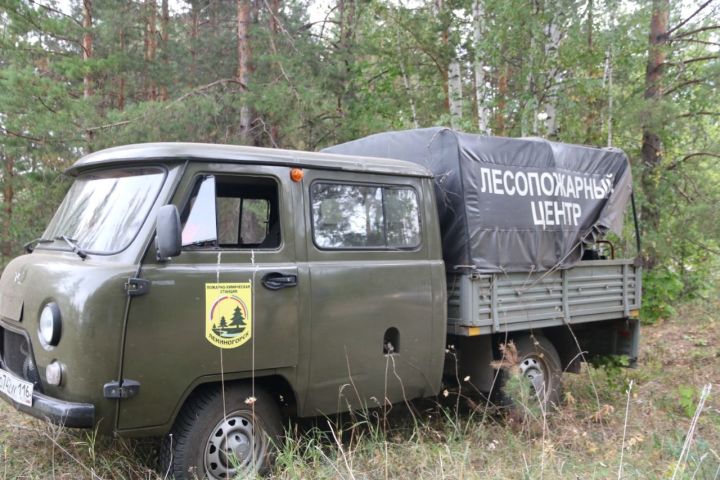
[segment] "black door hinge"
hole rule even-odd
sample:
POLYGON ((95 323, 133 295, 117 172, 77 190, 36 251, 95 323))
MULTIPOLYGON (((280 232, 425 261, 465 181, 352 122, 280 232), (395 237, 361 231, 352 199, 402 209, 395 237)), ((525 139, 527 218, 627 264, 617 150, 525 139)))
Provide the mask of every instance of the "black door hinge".
POLYGON ((145 295, 149 292, 151 283, 149 280, 138 278, 129 278, 125 285, 125 289, 127 293, 127 295, 132 297, 145 295))
POLYGON ((121 381, 113 381, 105 384, 103 388, 104 397, 108 399, 127 399, 139 394, 140 383, 133 380, 123 380, 121 381))

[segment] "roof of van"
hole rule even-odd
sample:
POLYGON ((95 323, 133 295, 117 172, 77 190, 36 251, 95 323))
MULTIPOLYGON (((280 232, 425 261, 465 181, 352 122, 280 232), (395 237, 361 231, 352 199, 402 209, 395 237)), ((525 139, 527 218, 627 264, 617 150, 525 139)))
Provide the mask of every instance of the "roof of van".
POLYGON ((132 162, 167 161, 232 162, 248 164, 259 164, 346 171, 422 177, 433 177, 432 172, 423 166, 407 161, 390 159, 288 150, 232 145, 193 143, 145 143, 109 148, 84 156, 67 170, 66 174, 75 175, 88 168, 103 166, 120 165, 132 162))

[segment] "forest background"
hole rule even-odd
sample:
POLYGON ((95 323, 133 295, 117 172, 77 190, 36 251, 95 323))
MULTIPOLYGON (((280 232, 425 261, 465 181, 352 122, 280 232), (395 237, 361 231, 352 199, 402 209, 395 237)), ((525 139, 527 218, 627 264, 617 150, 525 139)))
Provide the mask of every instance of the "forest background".
POLYGON ((671 315, 679 301, 713 295, 720 259, 720 224, 717 211, 720 193, 720 0, 671 1, 667 0, 253 0, 0 0, 0 112, 1 206, 0 266, 22 252, 22 244, 40 235, 70 183, 61 172, 83 154, 114 145, 152 141, 212 142, 313 150, 380 131, 446 125, 463 131, 506 136, 538 136, 564 142, 623 148, 632 160, 646 271, 643 319, 649 322, 671 315))

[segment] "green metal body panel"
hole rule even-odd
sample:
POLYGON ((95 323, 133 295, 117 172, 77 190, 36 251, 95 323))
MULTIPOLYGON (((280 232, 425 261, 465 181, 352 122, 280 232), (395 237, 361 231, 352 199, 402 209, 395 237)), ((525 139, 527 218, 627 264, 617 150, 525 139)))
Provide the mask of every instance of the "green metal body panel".
MULTIPOLYGON (((0 282, 0 323, 27 333, 39 372, 44 372, 46 366, 54 360, 61 360, 66 365, 63 386, 44 385, 45 394, 64 401, 90 403, 95 404, 97 428, 100 433, 111 433, 115 428, 118 401, 105 399, 103 395, 103 384, 119 378, 125 314, 128 301, 124 284, 136 274, 140 260, 151 242, 154 234, 153 222, 145 221, 134 241, 125 250, 113 255, 93 255, 84 260, 64 247, 51 246, 14 259, 4 270, 0 282), (55 301, 60 308, 63 323, 61 343, 50 350, 43 349, 37 334, 41 309, 49 301, 55 301)), ((167 168, 167 175, 153 210, 164 203, 175 188, 181 172, 181 165, 172 165, 167 168)))
POLYGON ((296 367, 298 363, 299 299, 298 288, 271 291, 261 285, 261 277, 270 272, 297 274, 295 243, 295 222, 292 213, 294 189, 301 189, 290 181, 287 168, 281 167, 194 163, 189 165, 172 201, 180 208, 184 205, 194 184, 202 173, 274 177, 280 187, 282 245, 277 250, 188 250, 167 262, 157 262, 154 252, 148 252, 143 263, 142 277, 152 282, 149 294, 133 298, 130 307, 124 356, 123 377, 141 382, 140 395, 121 402, 119 425, 120 431, 152 427, 168 429, 191 386, 223 372, 228 380, 252 376, 253 371, 281 370, 291 384, 296 383, 296 367), (207 283, 249 281, 253 284, 254 326, 251 341, 234 349, 219 349, 205 339, 205 287, 207 283))
POLYGON ((36 363, 41 373, 54 359, 60 359, 67 367, 66 381, 62 388, 44 385, 45 394, 68 401, 94 403, 100 431, 110 433, 114 424, 116 403, 103 397, 103 384, 117 377, 120 342, 126 301, 123 285, 136 269, 132 264, 119 264, 91 259, 82 262, 74 253, 42 252, 31 254, 14 259, 5 269, 0 284, 2 299, 0 314, 5 325, 28 331, 36 363), (48 300, 56 301, 62 313, 63 323, 62 341, 51 351, 45 350, 38 341, 37 331, 41 309, 48 300), (7 308, 9 295, 22 299, 22 319, 7 308))
POLYGON ((100 432, 130 436, 166 434, 187 397, 199 384, 271 376, 284 378, 294 393, 298 416, 323 414, 435 394, 440 389, 446 330, 445 276, 432 182, 428 171, 407 162, 236 147, 162 144, 108 150, 80 160, 68 173, 77 174, 96 169, 159 164, 168 170, 165 183, 143 226, 129 247, 115 255, 91 255, 84 261, 61 244, 41 245, 34 253, 16 259, 4 270, 0 287, 0 323, 27 332, 44 383, 44 368, 55 359, 66 365, 66 380, 61 387, 44 386, 44 393, 61 400, 94 404, 100 432), (197 180, 201 174, 255 176, 274 179, 278 186, 282 244, 271 250, 187 249, 167 262, 156 261, 154 216, 159 207, 172 202, 182 211, 197 180), (409 251, 330 251, 317 248, 312 239, 309 187, 315 179, 412 187, 418 194, 422 240, 419 248, 409 251), (249 343, 222 351, 205 340, 206 283, 248 281, 253 282, 253 333, 249 343), (50 299, 58 303, 62 313, 63 333, 59 345, 48 352, 41 347, 37 334, 40 309, 50 299), (103 384, 121 379, 140 382, 139 393, 131 398, 112 400, 103 397, 103 384), (273 291, 263 287, 260 280, 268 271, 297 275, 297 287, 273 291), (399 330, 399 351, 390 355, 383 353, 383 339, 388 327, 399 330), (145 295, 128 297, 124 284, 135 276, 151 283, 145 295), (290 179, 290 168, 304 166, 306 178, 296 183, 290 179))
POLYGON ((628 318, 632 310, 639 310, 641 301, 641 267, 636 266, 632 259, 582 261, 572 269, 529 274, 523 273, 495 274, 452 273, 448 275, 449 299, 448 325, 450 334, 468 335, 471 330, 476 335, 545 328, 563 325, 628 318))
MULTIPOLYGON (((440 248, 434 204, 429 196, 432 189, 429 180, 372 175, 359 176, 346 173, 314 170, 307 173, 304 182, 311 184, 317 180, 333 182, 349 182, 361 180, 368 183, 410 187, 416 190, 423 209, 423 243, 414 251, 336 251, 320 250, 309 238, 307 256, 310 291, 311 329, 308 343, 309 353, 302 358, 309 362, 308 382, 302 412, 309 414, 328 414, 336 411, 383 405, 383 399, 395 402, 437 393, 443 365, 434 359, 443 355, 445 334, 444 293, 443 284, 437 281, 444 269, 440 254, 440 248), (382 354, 384 333, 391 327, 399 331, 398 352, 391 355, 382 354)), ((309 209, 305 208, 306 222, 310 223, 309 209)), ((306 201, 309 188, 305 188, 306 201)))

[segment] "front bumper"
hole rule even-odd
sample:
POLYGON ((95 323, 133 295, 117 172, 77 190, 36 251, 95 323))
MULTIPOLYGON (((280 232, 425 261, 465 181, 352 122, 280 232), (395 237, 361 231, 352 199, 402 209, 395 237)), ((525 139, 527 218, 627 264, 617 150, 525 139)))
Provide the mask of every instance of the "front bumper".
POLYGON ((33 401, 31 407, 16 402, 6 395, 0 392, 0 398, 11 404, 18 410, 42 420, 48 421, 54 424, 72 428, 93 428, 95 419, 95 406, 91 404, 68 402, 56 399, 37 392, 33 392, 33 401))

